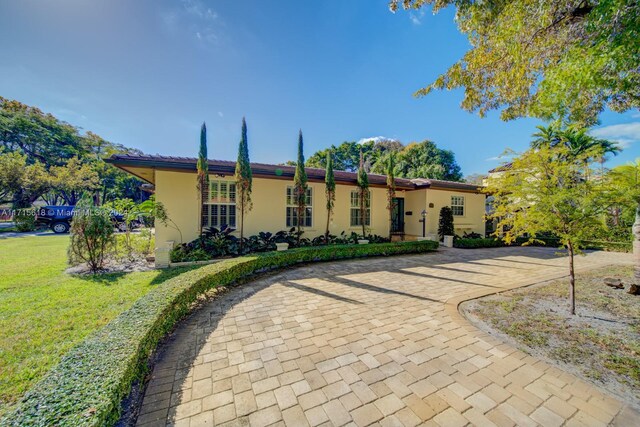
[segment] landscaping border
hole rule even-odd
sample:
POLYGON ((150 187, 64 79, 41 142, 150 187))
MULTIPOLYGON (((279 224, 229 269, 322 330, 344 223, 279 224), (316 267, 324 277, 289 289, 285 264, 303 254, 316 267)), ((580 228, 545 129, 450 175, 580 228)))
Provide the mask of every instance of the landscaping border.
MULTIPOLYGON (((560 247, 559 239, 555 238, 537 238, 538 241, 530 243, 528 239, 524 238, 518 238, 510 245, 499 239, 493 238, 460 238, 454 240, 454 247, 464 249, 490 248, 494 247, 517 246, 533 246, 560 247)), ((632 242, 613 242, 589 240, 583 242, 586 250, 602 250, 606 251, 627 253, 632 252, 632 242)))
POLYGON ((270 252, 230 259, 189 271, 166 281, 135 302, 132 307, 69 351, 56 366, 47 373, 0 422, 4 426, 94 426, 113 425, 120 417, 122 399, 127 396, 134 381, 143 377, 148 367, 148 361, 162 338, 173 329, 177 322, 187 314, 200 295, 216 286, 224 286, 263 272, 282 269, 296 264, 366 257, 423 253, 437 250, 438 243, 433 241, 416 241, 360 245, 342 245, 300 248, 281 252, 270 252))

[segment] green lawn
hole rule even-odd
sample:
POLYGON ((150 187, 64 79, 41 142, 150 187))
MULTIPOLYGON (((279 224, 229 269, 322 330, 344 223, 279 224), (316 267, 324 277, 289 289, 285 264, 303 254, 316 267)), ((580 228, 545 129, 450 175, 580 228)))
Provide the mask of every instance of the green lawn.
POLYGON ((131 306, 134 301, 171 276, 178 274, 181 270, 153 271, 80 278, 65 275, 68 235, 52 235, 0 238, 0 416, 11 405, 74 345, 131 306))

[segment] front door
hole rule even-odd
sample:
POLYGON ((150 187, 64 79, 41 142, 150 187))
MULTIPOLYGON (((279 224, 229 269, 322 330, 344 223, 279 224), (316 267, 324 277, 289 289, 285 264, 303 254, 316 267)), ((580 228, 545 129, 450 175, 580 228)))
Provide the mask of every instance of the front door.
POLYGON ((392 215, 391 232, 394 233, 404 233, 404 198, 393 198, 393 206, 392 215))

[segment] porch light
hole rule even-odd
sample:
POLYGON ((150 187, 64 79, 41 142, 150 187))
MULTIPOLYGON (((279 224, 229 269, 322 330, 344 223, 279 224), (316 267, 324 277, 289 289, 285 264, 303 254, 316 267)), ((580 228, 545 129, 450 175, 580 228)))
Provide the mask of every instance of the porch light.
POLYGON ((425 235, 426 229, 426 219, 427 213, 426 209, 423 209, 420 214, 422 218, 418 221, 422 223, 422 236, 423 238, 427 235, 425 235))

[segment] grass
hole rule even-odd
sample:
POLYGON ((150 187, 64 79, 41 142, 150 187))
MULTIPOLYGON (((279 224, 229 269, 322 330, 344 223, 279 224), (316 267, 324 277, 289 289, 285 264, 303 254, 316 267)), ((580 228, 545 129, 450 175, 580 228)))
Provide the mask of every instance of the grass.
POLYGON ((568 279, 556 281, 547 285, 516 290, 470 302, 462 306, 463 310, 484 329, 501 332, 515 340, 523 350, 549 359, 631 401, 640 400, 640 297, 630 295, 624 290, 613 289, 602 284, 605 277, 619 277, 627 286, 632 280, 632 266, 610 266, 578 275, 576 287, 576 316, 569 316, 567 303, 568 293, 568 279))
POLYGON ((80 342, 90 333, 100 328, 129 307, 139 298, 167 278, 180 272, 175 270, 111 274, 94 277, 76 277, 65 274, 68 235, 52 235, 0 238, 0 416, 54 365, 71 347, 80 342))

